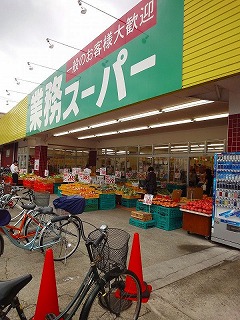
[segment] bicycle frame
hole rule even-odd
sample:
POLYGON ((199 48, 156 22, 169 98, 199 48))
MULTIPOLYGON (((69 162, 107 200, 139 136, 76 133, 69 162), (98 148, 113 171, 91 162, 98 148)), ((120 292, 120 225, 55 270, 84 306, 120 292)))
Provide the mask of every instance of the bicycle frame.
POLYGON ((42 246, 39 245, 41 244, 37 244, 36 241, 38 237, 43 229, 43 227, 39 222, 39 221, 32 216, 26 213, 24 219, 23 219, 19 228, 13 225, 2 226, 1 228, 4 233, 10 241, 12 243, 16 246, 23 249, 31 251, 45 248, 57 243, 61 241, 60 237, 58 242, 55 238, 54 242, 52 241, 49 242, 42 246), (37 226, 36 230, 33 232, 31 232, 26 235, 22 234, 23 227, 25 222, 28 218, 32 219, 35 223, 36 222, 37 226), (28 239, 28 238, 32 238, 30 241, 24 244, 21 240, 28 239), (13 230, 18 231, 18 234, 14 234, 10 231, 13 230))
MULTIPOLYGON (((100 277, 99 272, 93 258, 91 249, 90 248, 90 244, 85 237, 84 233, 83 228, 81 230, 82 236, 85 240, 85 244, 87 249, 90 260, 90 267, 86 275, 79 288, 70 302, 61 313, 53 318, 52 315, 46 317, 46 319, 56 320, 60 320, 61 318, 65 320, 71 320, 76 313, 83 302, 89 292, 90 292, 91 286, 98 283, 103 289, 105 283, 110 279, 115 277, 115 273, 119 274, 119 268, 115 268, 106 274, 102 277, 100 277)), ((82 226, 82 220, 81 223, 82 226)))
MULTIPOLYGON (((54 317, 54 320, 58 320, 64 317, 65 320, 70 320, 75 315, 83 301, 92 286, 96 281, 100 279, 96 266, 90 266, 90 268, 87 273, 81 285, 69 304, 66 307, 58 316, 54 317)), ((48 319, 48 317, 45 318, 48 319)))

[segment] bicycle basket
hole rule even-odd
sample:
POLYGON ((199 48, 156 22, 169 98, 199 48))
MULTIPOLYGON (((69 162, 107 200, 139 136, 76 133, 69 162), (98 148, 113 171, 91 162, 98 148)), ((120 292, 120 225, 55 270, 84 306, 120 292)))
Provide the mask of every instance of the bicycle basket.
MULTIPOLYGON (((126 268, 126 264, 128 251, 128 244, 130 236, 126 231, 120 229, 114 228, 109 228, 107 231, 107 236, 108 234, 107 240, 103 240, 96 248, 93 244, 92 247, 92 251, 94 260, 98 269, 106 273, 115 267, 119 267, 121 270, 126 268)), ((93 241, 99 238, 102 231, 98 229, 96 229, 89 234, 88 238, 93 241)))

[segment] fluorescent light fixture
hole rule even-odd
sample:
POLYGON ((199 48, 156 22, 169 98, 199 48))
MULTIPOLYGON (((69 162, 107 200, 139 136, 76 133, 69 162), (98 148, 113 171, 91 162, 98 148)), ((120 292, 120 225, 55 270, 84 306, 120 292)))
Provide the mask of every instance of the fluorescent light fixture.
POLYGON ((141 127, 132 128, 128 129, 122 130, 117 131, 120 133, 124 133, 128 132, 137 131, 144 130, 150 128, 148 126, 145 126, 141 127))
POLYGON ((184 109, 207 104, 212 103, 215 101, 207 100, 199 100, 195 101, 187 103, 176 105, 171 107, 167 107, 162 109, 162 112, 170 112, 184 109))
POLYGON ((190 146, 192 147, 190 148, 199 147, 204 147, 204 144, 195 144, 190 146))
POLYGON ((187 120, 182 120, 171 122, 162 123, 148 126, 151 128, 154 128, 163 127, 175 125, 189 123, 193 121, 190 119, 185 119, 187 120))
POLYGON ((225 118, 229 116, 229 113, 225 113, 223 114, 210 115, 208 116, 195 118, 194 121, 201 121, 210 120, 214 119, 225 118))
POLYGON ((52 135, 55 136, 57 136, 55 137, 65 135, 69 133, 70 132, 67 131, 59 133, 52 135))
POLYGON ((118 131, 111 131, 113 132, 109 132, 97 134, 94 136, 98 137, 102 136, 113 135, 118 133, 118 131))
POLYGON ((171 149, 172 152, 186 152, 189 150, 186 148, 182 148, 178 149, 171 149))
POLYGON ((188 146, 186 145, 178 145, 174 146, 171 146, 171 149, 175 149, 184 148, 188 148, 188 146))
POLYGON ((152 116, 158 114, 162 112, 158 110, 154 110, 156 111, 152 111, 145 113, 138 114, 127 117, 120 118, 119 121, 122 122, 128 121, 141 118, 152 116))
POLYGON ((79 140, 81 140, 97 137, 94 135, 88 135, 90 136, 78 137, 79 140))
POLYGON ((90 128, 95 128, 109 125, 119 122, 116 120, 111 120, 109 121, 108 121, 96 124, 90 126, 90 128))
POLYGON ((217 146, 221 147, 219 146, 224 146, 224 143, 211 143, 213 144, 208 144, 208 148, 210 146, 215 147, 219 147, 217 146))
POLYGON ((223 150, 223 145, 222 147, 218 146, 220 147, 213 147, 207 149, 209 150, 223 150))
POLYGON ((162 149, 168 149, 170 147, 168 146, 160 146, 158 147, 154 147, 155 150, 162 149))
POLYGON ((91 128, 88 126, 85 127, 82 127, 77 129, 71 130, 70 129, 69 133, 74 133, 87 130, 91 128))

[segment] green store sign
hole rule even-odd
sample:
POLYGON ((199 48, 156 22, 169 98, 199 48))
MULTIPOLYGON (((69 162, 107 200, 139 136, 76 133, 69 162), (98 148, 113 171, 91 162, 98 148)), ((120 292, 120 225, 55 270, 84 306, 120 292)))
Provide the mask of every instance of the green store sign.
POLYGON ((31 135, 116 109, 144 100, 180 89, 182 84, 182 60, 184 0, 142 0, 134 7, 64 65, 47 79, 28 96, 27 135, 31 135))

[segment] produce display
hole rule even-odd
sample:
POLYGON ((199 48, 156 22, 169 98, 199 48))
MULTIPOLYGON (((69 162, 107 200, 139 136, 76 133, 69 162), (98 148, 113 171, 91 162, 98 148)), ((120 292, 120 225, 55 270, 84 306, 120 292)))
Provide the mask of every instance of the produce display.
POLYGON ((27 188, 32 189, 35 191, 43 192, 46 191, 53 193, 53 186, 54 180, 52 177, 48 177, 44 178, 39 176, 33 175, 23 176, 23 186, 27 188))
POLYGON ((75 195, 79 195, 85 198, 86 199, 99 198, 99 194, 97 190, 89 185, 84 184, 76 182, 77 183, 64 184, 60 185, 59 188, 59 189, 62 193, 62 195, 68 195, 66 196, 75 195))
POLYGON ((212 214, 213 206, 213 202, 212 198, 205 198, 205 199, 190 201, 185 204, 181 205, 181 209, 184 209, 197 212, 203 213, 211 215, 212 214))
POLYGON ((111 194, 115 193, 115 192, 117 189, 117 185, 115 184, 105 184, 101 185, 98 185, 92 187, 101 194, 111 194))
POLYGON ((119 186, 116 188, 116 192, 114 193, 122 195, 123 197, 132 198, 138 198, 139 196, 138 192, 134 189, 135 188, 130 187, 123 185, 125 186, 119 186))

